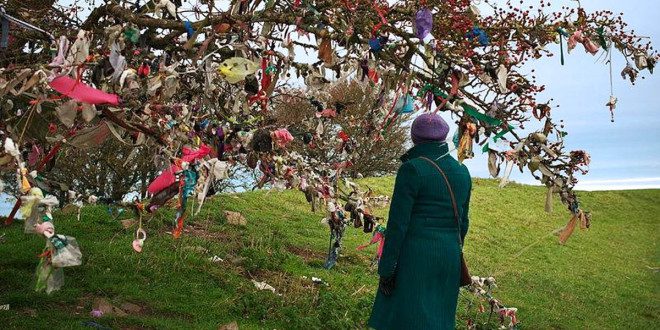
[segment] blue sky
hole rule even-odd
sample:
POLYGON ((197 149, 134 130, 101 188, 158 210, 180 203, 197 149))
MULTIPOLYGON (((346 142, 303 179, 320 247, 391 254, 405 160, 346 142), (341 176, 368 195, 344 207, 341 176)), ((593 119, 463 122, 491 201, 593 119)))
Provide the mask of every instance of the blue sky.
MULTIPOLYGON (((645 72, 646 79, 639 79, 635 86, 623 80, 619 74, 626 64, 623 57, 614 52, 613 61, 614 93, 618 100, 614 123, 610 122, 609 112, 605 105, 609 98, 609 69, 603 62, 596 62, 597 58, 584 52, 580 46, 566 56, 564 66, 560 65, 558 56, 533 63, 538 82, 547 86, 542 98, 552 98, 560 105, 560 109, 553 109, 553 119, 558 122, 562 118, 569 133, 565 140, 568 149, 583 149, 588 151, 592 158, 589 175, 582 176, 577 188, 587 190, 660 188, 660 72, 659 68, 653 76, 645 72)), ((624 13, 624 20, 640 35, 650 37, 656 46, 660 45, 660 26, 657 15, 660 10, 660 2, 646 1, 582 0, 582 5, 588 12, 605 9, 624 13)), ((477 157, 466 162, 473 176, 488 177, 486 157, 477 152, 477 157)), ((511 176, 516 182, 536 183, 529 173, 520 173, 515 169, 511 176)), ((573 1, 551 1, 555 8, 573 1)), ((552 45, 548 48, 558 54, 560 46, 552 45)))

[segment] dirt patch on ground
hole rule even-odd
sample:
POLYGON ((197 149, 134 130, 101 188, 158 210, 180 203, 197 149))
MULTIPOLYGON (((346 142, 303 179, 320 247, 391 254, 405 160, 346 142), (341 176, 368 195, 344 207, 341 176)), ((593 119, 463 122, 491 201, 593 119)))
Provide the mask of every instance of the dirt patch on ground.
POLYGON ((360 252, 360 253, 341 254, 339 260, 338 258, 338 263, 344 263, 354 265, 363 265, 367 266, 371 264, 374 260, 374 255, 369 254, 360 252))
POLYGON ((122 299, 118 297, 112 298, 88 294, 79 298, 73 312, 77 315, 85 315, 89 316, 89 322, 97 322, 109 327, 123 329, 151 329, 143 325, 137 326, 132 326, 132 319, 123 319, 126 317, 131 317, 136 318, 157 316, 174 319, 192 320, 193 316, 189 314, 169 311, 165 312, 157 309, 151 306, 146 302, 132 299, 122 299), (110 322, 105 317, 116 317, 116 319, 110 322), (104 322, 109 323, 107 326, 104 322))
MULTIPOLYGON (((184 221, 184 226, 182 232, 182 237, 187 235, 199 237, 210 241, 237 242, 239 239, 239 233, 232 230, 218 230, 217 225, 218 223, 208 219, 199 219, 193 222, 184 221)), ((174 225, 168 224, 158 229, 157 233, 160 235, 171 235, 174 229, 174 225)))
POLYGON ((96 317, 113 315, 121 317, 128 316, 147 316, 157 314, 152 307, 143 302, 108 298, 99 296, 85 295, 79 299, 76 309, 76 314, 85 313, 91 313, 91 315, 96 317))
POLYGON ((302 258, 305 262, 321 260, 325 260, 326 255, 322 252, 316 251, 306 248, 295 246, 287 246, 286 250, 291 253, 296 255, 302 258))
MULTIPOLYGON (((239 242, 239 233, 229 230, 218 230, 217 224, 209 220, 200 220, 193 222, 185 222, 182 232, 182 236, 195 236, 209 241, 230 242, 230 243, 239 242)), ((160 235, 171 235, 175 227, 171 225, 167 225, 160 228, 157 232, 160 235)))
POLYGON ((237 236, 235 233, 224 231, 214 231, 209 223, 202 222, 200 223, 194 223, 184 228, 184 233, 209 240, 213 240, 227 242, 232 242, 236 240, 237 236))

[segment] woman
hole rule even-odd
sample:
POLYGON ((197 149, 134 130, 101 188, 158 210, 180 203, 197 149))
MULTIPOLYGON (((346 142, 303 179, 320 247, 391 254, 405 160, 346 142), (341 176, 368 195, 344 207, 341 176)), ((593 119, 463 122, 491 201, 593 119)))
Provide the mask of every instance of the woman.
POLYGON ((379 263, 378 271, 380 278, 379 287, 368 326, 376 329, 454 329, 459 285, 461 249, 458 234, 463 239, 468 231, 468 214, 471 185, 470 175, 466 167, 450 156, 446 139, 449 128, 446 122, 437 114, 422 114, 413 121, 411 133, 414 146, 402 158, 403 164, 398 171, 388 220, 383 253, 379 263), (434 165, 420 157, 424 157, 433 161, 444 171, 454 193, 460 220, 460 232, 454 213, 453 206, 445 180, 434 165))

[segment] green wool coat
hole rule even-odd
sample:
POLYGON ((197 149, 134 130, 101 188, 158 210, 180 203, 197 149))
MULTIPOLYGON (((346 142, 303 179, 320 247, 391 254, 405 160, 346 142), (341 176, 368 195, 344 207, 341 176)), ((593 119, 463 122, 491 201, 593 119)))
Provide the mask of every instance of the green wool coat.
POLYGON ((454 329, 456 308, 459 290, 460 262, 460 249, 458 231, 451 200, 444 179, 433 165, 419 158, 423 156, 435 161, 444 171, 453 189, 460 217, 461 235, 465 237, 469 226, 468 213, 472 183, 468 169, 448 154, 447 143, 424 143, 413 147, 401 158, 403 163, 397 174, 385 237, 384 249, 377 270, 381 277, 395 276, 395 288, 389 297, 378 291, 368 325, 375 329, 454 329))

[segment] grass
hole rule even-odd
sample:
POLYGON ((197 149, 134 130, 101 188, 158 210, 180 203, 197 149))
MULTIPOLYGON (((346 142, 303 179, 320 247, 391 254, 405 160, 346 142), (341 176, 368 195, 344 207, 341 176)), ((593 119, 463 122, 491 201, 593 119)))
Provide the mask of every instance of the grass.
MULTIPOLYGON (((235 320, 242 329, 333 329, 365 328, 376 289, 377 275, 369 266, 376 247, 356 252, 355 247, 370 240, 370 235, 347 227, 343 253, 336 267, 329 271, 322 268, 328 243, 328 232, 321 213, 311 213, 301 193, 289 191, 281 193, 254 192, 217 196, 207 201, 200 214, 187 220, 187 232, 177 241, 165 232, 172 229, 173 211, 164 209, 144 221, 148 236, 142 253, 134 253, 131 247, 135 228, 124 229, 118 220, 132 217, 128 211, 115 220, 104 206, 85 207, 79 222, 74 214, 54 213, 57 232, 76 237, 84 254, 83 265, 65 269, 65 283, 62 289, 50 295, 34 292, 34 270, 45 239, 22 233, 22 222, 0 229, 5 238, 0 245, 0 305, 10 304, 9 311, 0 310, 0 325, 4 328, 83 328, 83 322, 90 321, 112 328, 187 328, 214 329, 235 320), (122 316, 91 317, 92 302, 102 297, 116 306, 129 302, 143 307, 141 311, 122 316), (223 210, 239 211, 249 220, 246 228, 226 224, 223 210), (255 289, 252 279, 273 285, 279 295, 255 289), (312 284, 312 276, 322 278, 329 286, 312 284), (214 263, 208 259, 217 255, 224 261, 214 263)), ((552 215, 543 211, 545 189, 514 184, 501 190, 493 180, 476 179, 471 208, 471 226, 466 242, 466 258, 473 274, 495 276, 498 282, 496 297, 507 306, 517 307, 522 329, 649 329, 660 327, 660 298, 658 233, 660 206, 660 190, 581 193, 583 207, 593 212, 592 228, 586 232, 577 230, 565 246, 559 246, 552 231, 564 225, 570 216, 557 201, 552 215)), ((393 178, 373 178, 362 181, 381 194, 391 194, 393 178)), ((459 327, 465 324, 467 295, 459 300, 459 327)), ((376 214, 386 215, 386 209, 379 209, 376 214)))

